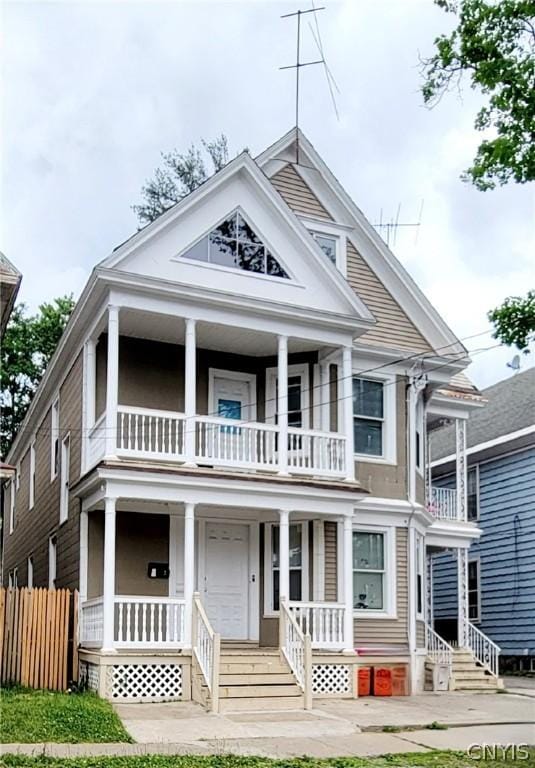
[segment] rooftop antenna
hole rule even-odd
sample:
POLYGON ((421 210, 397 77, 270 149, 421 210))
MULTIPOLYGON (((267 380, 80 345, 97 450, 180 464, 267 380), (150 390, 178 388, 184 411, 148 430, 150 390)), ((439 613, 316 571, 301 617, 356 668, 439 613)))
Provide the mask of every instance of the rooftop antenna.
POLYGON ((417 242, 419 229, 421 225, 424 201, 422 198, 417 221, 409 222, 400 222, 401 203, 398 204, 396 216, 389 221, 383 221, 383 209, 380 210, 380 214, 379 221, 373 225, 383 237, 389 247, 396 244, 397 232, 399 228, 415 228, 415 243, 417 242))
POLYGON ((300 70, 302 67, 320 64, 325 64, 324 58, 314 61, 304 62, 300 60, 301 17, 306 14, 318 12, 325 9, 325 7, 312 8, 303 10, 299 10, 293 13, 282 15, 281 18, 286 18, 297 17, 296 55, 296 64, 280 67, 281 70, 296 69, 295 113, 296 137, 296 164, 299 165, 299 92, 300 70))

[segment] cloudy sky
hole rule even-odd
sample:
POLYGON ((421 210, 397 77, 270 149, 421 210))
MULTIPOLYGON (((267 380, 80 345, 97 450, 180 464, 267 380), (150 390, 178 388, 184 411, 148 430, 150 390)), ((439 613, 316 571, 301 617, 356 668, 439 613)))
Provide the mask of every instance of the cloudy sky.
MULTIPOLYGON (((183 149, 193 142, 225 132, 234 153, 246 146, 256 155, 291 127, 294 121, 293 74, 277 69, 295 59, 295 24, 279 15, 311 6, 309 0, 222 2, 3 2, 2 6, 2 187, 0 249, 24 272, 21 297, 33 309, 42 301, 68 291, 78 295, 92 267, 138 227, 130 206, 139 201, 141 185, 158 164, 160 150, 183 149)), ((468 90, 445 98, 435 110, 424 109, 420 92, 419 57, 431 54, 433 37, 449 28, 449 19, 428 0, 325 0, 326 9, 319 14, 324 50, 339 87, 337 121, 321 67, 303 70, 302 129, 370 220, 393 219, 401 203, 400 221, 416 221, 424 200, 421 228, 400 231, 393 250, 461 339, 488 330, 485 312, 510 294, 521 294, 535 285, 534 188, 513 186, 484 194, 459 181, 459 173, 470 164, 479 136, 471 129, 479 98, 468 90)), ((469 373, 481 388, 509 375, 510 349, 495 349, 476 353, 469 373)), ((318 58, 308 22, 303 27, 303 56, 318 58)), ((488 334, 466 341, 468 348, 477 350, 496 344, 488 334)))

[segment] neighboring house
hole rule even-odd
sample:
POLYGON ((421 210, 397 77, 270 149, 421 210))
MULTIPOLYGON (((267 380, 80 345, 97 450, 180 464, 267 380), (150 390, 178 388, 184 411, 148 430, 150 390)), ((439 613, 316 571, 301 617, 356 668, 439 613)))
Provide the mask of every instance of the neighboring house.
POLYGON ((21 274, 7 258, 0 251, 0 338, 3 337, 5 329, 14 306, 22 278, 21 274))
MULTIPOLYGON (((425 488, 426 418, 454 417, 461 438, 469 412, 482 400, 460 374, 470 360, 464 347, 438 315, 302 134, 297 166, 294 129, 254 160, 246 151, 152 223, 131 237, 93 270, 7 459, 20 470, 8 489, 9 521, 4 541, 4 582, 16 567, 19 583, 58 586, 80 589, 80 659, 91 686, 113 699, 195 698, 216 709, 310 706, 311 695, 353 696, 359 666, 396 665, 406 671, 412 693, 423 689, 425 660, 452 662, 447 647, 427 624, 425 553, 455 546, 462 566, 479 529, 467 519, 464 492, 446 510, 427 508, 425 488)), ((459 476, 465 471, 463 439, 458 440, 459 476)))
MULTIPOLYGON (((482 531, 481 539, 470 548, 468 567, 468 605, 470 620, 500 647, 503 668, 535 669, 535 367, 488 387, 482 394, 488 405, 471 418, 468 427, 467 451, 468 471, 468 519, 477 523, 482 531)), ((457 608, 457 582, 451 555, 439 554, 433 558, 434 625, 447 640, 456 638, 457 608)), ((444 488, 454 488, 456 483, 452 470, 455 439, 452 427, 446 427, 433 434, 431 444, 433 483, 444 488)))

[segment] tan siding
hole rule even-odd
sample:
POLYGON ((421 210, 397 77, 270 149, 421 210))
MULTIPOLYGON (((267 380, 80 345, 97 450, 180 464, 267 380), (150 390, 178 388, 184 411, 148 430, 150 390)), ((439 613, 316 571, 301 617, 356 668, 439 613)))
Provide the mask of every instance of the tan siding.
POLYGON ((337 524, 333 522, 324 522, 324 529, 325 570, 325 601, 336 601, 338 590, 337 567, 337 524))
POLYGON ((292 166, 288 164, 271 178, 271 182, 279 192, 285 201, 294 211, 313 217, 326 220, 332 220, 331 216, 292 166))
POLYGON ((397 527, 396 532, 397 587, 397 619, 373 619, 361 618, 355 619, 355 646, 378 645, 407 645, 408 586, 407 573, 407 529, 397 527))
POLYGON ((422 620, 417 620, 416 625, 416 648, 425 648, 425 624, 422 620))
MULTIPOLYGON (((49 408, 35 434, 36 463, 35 504, 32 510, 28 510, 29 494, 29 447, 22 460, 20 488, 16 500, 16 527, 12 536, 6 535, 4 554, 4 581, 9 570, 15 566, 19 568, 19 582, 21 586, 27 584, 27 559, 30 554, 33 558, 35 586, 48 586, 48 540, 51 535, 57 535, 57 586, 73 588, 78 586, 79 534, 79 502, 71 497, 68 520, 59 527, 59 474, 52 482, 50 473, 51 459, 51 412, 49 408)), ((80 471, 82 353, 68 373, 60 391, 60 441, 68 431, 71 437, 71 460, 70 475, 71 483, 78 479, 80 471)))
POLYGON ((168 595, 169 583, 167 579, 152 579, 147 576, 149 562, 169 563, 169 516, 118 512, 117 517, 116 566, 116 594, 164 596, 168 595))
POLYGON ((352 243, 348 241, 347 246, 347 280, 353 289, 364 302, 377 321, 376 326, 364 334, 359 340, 367 344, 405 349, 430 351, 431 347, 383 284, 356 250, 352 243))

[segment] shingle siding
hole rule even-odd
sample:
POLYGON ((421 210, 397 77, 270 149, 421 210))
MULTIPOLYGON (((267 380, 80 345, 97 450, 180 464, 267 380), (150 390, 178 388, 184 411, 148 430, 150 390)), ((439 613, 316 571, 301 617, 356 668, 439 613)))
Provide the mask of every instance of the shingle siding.
MULTIPOLYGON (((469 558, 479 557, 481 586, 481 620, 477 626, 500 646, 504 655, 535 654, 535 447, 479 464, 480 492, 480 526, 483 531, 481 539, 470 547, 469 558)), ((456 562, 448 553, 435 557, 433 571, 435 619, 456 618, 457 580, 456 562)), ((451 488, 452 478, 447 481, 451 488)))

